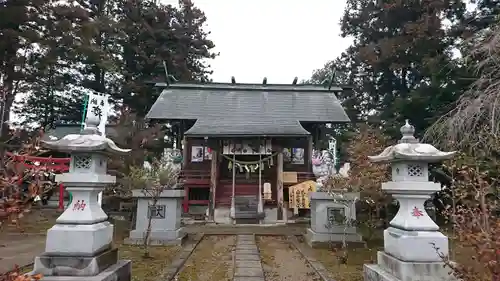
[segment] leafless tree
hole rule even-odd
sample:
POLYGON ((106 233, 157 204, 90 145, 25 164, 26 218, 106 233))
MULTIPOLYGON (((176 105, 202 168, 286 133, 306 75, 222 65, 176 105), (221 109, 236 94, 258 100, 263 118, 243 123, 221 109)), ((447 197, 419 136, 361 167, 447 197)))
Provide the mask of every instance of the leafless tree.
POLYGON ((499 146, 491 144, 497 143, 500 129, 500 34, 500 23, 489 29, 483 30, 464 42, 464 48, 467 54, 464 58, 466 63, 473 66, 477 78, 462 78, 466 79, 475 79, 470 88, 465 91, 457 102, 456 107, 430 127, 426 133, 425 138, 443 147, 454 149, 460 149, 469 152, 479 151, 487 151, 499 146))
MULTIPOLYGON (((131 168, 129 176, 130 183, 133 189, 141 189, 144 195, 151 198, 148 207, 148 212, 153 209, 157 209, 157 204, 161 195, 164 190, 174 188, 176 185, 178 177, 178 170, 173 164, 163 160, 154 160, 150 168, 139 167, 141 168, 133 167, 131 168)), ((149 251, 150 240, 153 216, 150 214, 148 217, 148 224, 143 243, 144 251, 143 255, 147 258, 151 258, 149 251)))

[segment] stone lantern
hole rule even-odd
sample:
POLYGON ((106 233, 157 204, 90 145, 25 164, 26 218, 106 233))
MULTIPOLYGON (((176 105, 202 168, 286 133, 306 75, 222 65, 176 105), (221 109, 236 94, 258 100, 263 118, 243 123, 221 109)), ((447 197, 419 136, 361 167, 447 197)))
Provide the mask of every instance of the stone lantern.
POLYGON ((55 225, 47 231, 45 253, 35 258, 34 267, 34 273, 40 273, 44 276, 43 280, 60 280, 70 276, 76 280, 108 280, 112 275, 114 280, 130 280, 130 261, 118 261, 117 249, 112 247, 113 225, 107 221, 108 217, 98 203, 98 195, 108 185, 116 182, 116 177, 106 174, 107 160, 106 154, 111 153, 125 154, 131 150, 118 148, 113 141, 101 135, 97 129, 100 119, 96 116, 87 116, 86 123, 87 127, 82 134, 70 134, 59 140, 44 142, 44 146, 50 149, 71 153, 70 169, 68 173, 57 175, 56 180, 64 184, 73 197, 72 201, 69 206, 57 220, 55 225))
POLYGON ((364 265, 364 274, 365 280, 395 280, 394 278, 401 280, 449 280, 453 278, 445 267, 438 253, 448 256, 448 238, 440 232, 439 228, 426 212, 424 204, 430 197, 434 193, 442 189, 439 183, 429 182, 428 178, 429 174, 428 164, 452 158, 456 152, 443 152, 428 144, 420 143, 414 136, 415 129, 407 122, 400 130, 403 136, 398 144, 388 147, 380 155, 368 157, 374 163, 390 163, 392 170, 392 181, 383 183, 382 190, 392 195, 399 203, 399 209, 395 217, 390 223, 390 227, 384 231, 384 251, 379 251, 377 255, 377 265, 364 265))

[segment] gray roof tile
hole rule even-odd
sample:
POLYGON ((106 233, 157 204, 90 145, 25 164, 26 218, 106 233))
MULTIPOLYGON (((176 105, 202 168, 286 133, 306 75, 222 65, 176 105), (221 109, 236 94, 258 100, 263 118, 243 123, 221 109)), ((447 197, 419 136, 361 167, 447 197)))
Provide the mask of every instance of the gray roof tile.
POLYGON ((247 119, 239 117, 226 119, 222 118, 216 119, 198 119, 195 124, 184 134, 194 136, 215 136, 219 135, 232 136, 258 135, 261 136, 284 136, 309 135, 308 131, 304 129, 298 121, 289 119, 267 119, 257 118, 247 119))
POLYGON ((299 122, 348 122, 349 119, 334 93, 343 90, 339 87, 332 87, 330 92, 322 86, 314 85, 273 85, 251 84, 229 84, 214 83, 210 84, 174 84, 163 90, 160 96, 154 104, 146 117, 150 119, 193 119, 198 120, 194 126, 185 133, 189 134, 204 135, 212 134, 238 135, 242 134, 263 135, 302 135, 307 134, 299 122))

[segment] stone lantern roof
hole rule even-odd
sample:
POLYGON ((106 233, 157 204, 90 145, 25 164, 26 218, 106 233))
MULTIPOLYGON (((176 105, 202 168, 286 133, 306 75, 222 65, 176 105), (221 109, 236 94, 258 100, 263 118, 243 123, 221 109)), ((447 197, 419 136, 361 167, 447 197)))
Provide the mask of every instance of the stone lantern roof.
POLYGON ((398 144, 386 148, 383 152, 376 156, 369 156, 369 159, 373 162, 387 162, 414 161, 422 161, 430 163, 438 162, 452 158, 456 153, 456 151, 446 152, 441 151, 430 144, 420 143, 419 140, 414 137, 415 127, 409 124, 408 120, 406 120, 406 124, 400 128, 400 132, 402 133, 402 137, 398 144))
POLYGON ((80 134, 69 134, 58 140, 52 141, 45 140, 41 143, 47 148, 68 153, 77 152, 90 152, 118 154, 125 154, 131 151, 130 149, 121 149, 111 140, 105 137, 98 131, 97 127, 99 123, 99 118, 87 118, 86 123, 87 128, 80 134))

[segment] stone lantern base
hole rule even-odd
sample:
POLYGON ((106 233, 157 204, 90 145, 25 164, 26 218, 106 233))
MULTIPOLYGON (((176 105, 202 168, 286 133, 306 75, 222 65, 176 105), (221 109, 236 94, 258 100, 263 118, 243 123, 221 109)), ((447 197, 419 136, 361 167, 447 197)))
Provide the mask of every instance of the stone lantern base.
POLYGON ((84 226, 82 232, 87 227, 87 235, 79 237, 78 234, 75 239, 69 239, 71 235, 78 232, 67 230, 69 234, 63 235, 61 228, 73 228, 78 229, 81 225, 68 226, 70 225, 56 225, 48 231, 50 234, 51 230, 59 235, 47 235, 46 252, 39 256, 35 257, 33 274, 43 274, 43 280, 84 280, 101 281, 99 280, 131 281, 131 261, 127 260, 118 260, 118 250, 112 247, 110 242, 103 246, 99 244, 106 240, 106 233, 96 231, 100 228, 95 225, 106 225, 105 229, 114 228, 107 222, 90 225, 95 227, 84 226), (59 236, 59 247, 60 251, 57 251, 56 241, 52 241, 59 236), (96 245, 102 246, 95 252, 96 245))
POLYGON ((43 280, 86 280, 96 280, 131 281, 131 261, 127 260, 118 260, 118 250, 111 245, 111 238, 113 231, 113 226, 108 222, 101 222, 96 224, 86 225, 71 225, 57 224, 48 231, 46 246, 46 252, 39 256, 35 257, 33 274, 43 274, 43 280))
POLYGON ((131 281, 131 260, 119 260, 118 262, 100 272, 99 274, 92 276, 43 276, 42 280, 45 281, 131 281))
POLYGON ((395 281, 402 280, 441 281, 455 281, 457 280, 453 275, 449 274, 451 270, 442 262, 408 262, 397 259, 381 251, 377 252, 377 264, 365 264, 363 270, 364 280, 371 281, 395 281))
MULTIPOLYGON (((110 222, 106 221, 107 217, 97 203, 97 195, 101 188, 99 183, 89 184, 85 187, 77 186, 74 182, 68 185, 68 190, 76 195, 72 207, 67 209, 56 221, 55 225, 47 231, 45 251, 42 255, 35 257, 33 273, 44 275, 43 280, 100 280, 131 281, 131 261, 118 261, 118 250, 112 246, 113 226, 110 222)), ((68 178, 72 174, 64 174, 68 178)))
POLYGON ((447 257, 448 253, 448 238, 438 231, 409 231, 390 227, 384 231, 384 251, 377 252, 377 264, 364 265, 364 280, 371 281, 394 280, 402 280, 445 281, 457 280, 454 276, 450 275, 450 268, 446 267, 439 256, 438 251, 447 257))

